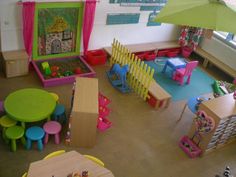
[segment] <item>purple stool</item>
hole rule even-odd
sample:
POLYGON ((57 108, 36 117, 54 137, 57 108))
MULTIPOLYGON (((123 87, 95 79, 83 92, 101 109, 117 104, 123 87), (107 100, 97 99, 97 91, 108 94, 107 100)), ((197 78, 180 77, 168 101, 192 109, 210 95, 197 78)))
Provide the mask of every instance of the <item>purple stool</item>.
POLYGON ((43 128, 45 132, 44 144, 47 144, 49 137, 49 135, 55 135, 55 144, 59 144, 60 142, 60 138, 59 134, 61 130, 62 126, 61 128, 61 124, 56 121, 50 121, 46 122, 43 126, 43 128))

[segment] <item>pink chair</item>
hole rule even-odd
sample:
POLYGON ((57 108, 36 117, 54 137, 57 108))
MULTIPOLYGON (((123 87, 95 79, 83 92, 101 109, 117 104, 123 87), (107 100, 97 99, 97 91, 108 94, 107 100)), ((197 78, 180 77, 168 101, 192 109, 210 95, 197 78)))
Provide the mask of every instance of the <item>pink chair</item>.
POLYGON ((198 65, 198 61, 192 61, 187 63, 185 68, 181 68, 176 70, 173 76, 173 80, 177 81, 181 84, 179 85, 183 85, 184 80, 185 76, 188 77, 187 80, 187 84, 191 83, 190 82, 191 77, 192 73, 192 72, 197 65, 198 65))
POLYGON ((49 137, 49 135, 55 135, 55 144, 59 144, 60 142, 60 136, 59 134, 61 130, 61 124, 56 121, 50 121, 46 122, 43 126, 43 128, 45 132, 44 144, 47 144, 49 137))

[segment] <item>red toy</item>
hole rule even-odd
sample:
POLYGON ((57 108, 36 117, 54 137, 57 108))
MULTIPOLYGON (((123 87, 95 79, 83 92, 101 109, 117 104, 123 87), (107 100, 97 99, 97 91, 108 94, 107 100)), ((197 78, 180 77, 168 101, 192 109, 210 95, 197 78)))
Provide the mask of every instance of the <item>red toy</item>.
POLYGON ((52 77, 56 77, 57 76, 57 72, 55 71, 54 70, 51 74, 52 77))
POLYGON ((82 74, 82 72, 81 67, 80 69, 79 67, 75 69, 74 72, 76 74, 82 74))
POLYGON ((51 66, 51 71, 53 72, 57 72, 59 69, 59 67, 57 66, 51 66))

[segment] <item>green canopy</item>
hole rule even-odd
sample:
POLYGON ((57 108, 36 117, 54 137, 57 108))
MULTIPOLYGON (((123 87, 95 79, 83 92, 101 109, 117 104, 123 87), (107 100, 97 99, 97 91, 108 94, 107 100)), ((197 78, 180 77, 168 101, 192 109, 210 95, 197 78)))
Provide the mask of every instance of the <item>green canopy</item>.
POLYGON ((199 27, 213 30, 230 32, 236 34, 236 22, 235 24, 236 15, 235 6, 229 2, 231 0, 224 0, 226 1, 220 0, 168 0, 166 5, 160 12, 155 20, 156 22, 169 23, 179 25, 184 25, 188 26, 199 27))

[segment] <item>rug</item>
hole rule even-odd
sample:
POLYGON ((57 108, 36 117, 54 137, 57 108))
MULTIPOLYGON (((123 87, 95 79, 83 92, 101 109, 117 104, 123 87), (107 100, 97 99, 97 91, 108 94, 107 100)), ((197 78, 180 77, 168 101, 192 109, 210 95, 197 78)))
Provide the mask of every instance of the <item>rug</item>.
MULTIPOLYGON (((186 82, 181 86, 176 81, 172 80, 171 75, 171 70, 168 66, 165 73, 161 72, 164 66, 166 61, 168 58, 163 57, 159 57, 152 61, 145 61, 146 64, 155 69, 154 78, 159 85, 168 92, 172 96, 172 100, 175 101, 186 100, 192 97, 193 97, 209 93, 212 93, 212 86, 210 86, 214 83, 214 79, 205 72, 203 71, 198 67, 194 70, 191 79, 190 84, 185 84, 186 82)), ((180 59, 184 60, 184 57, 180 59)))

